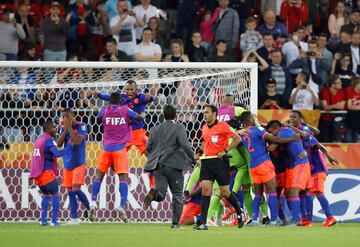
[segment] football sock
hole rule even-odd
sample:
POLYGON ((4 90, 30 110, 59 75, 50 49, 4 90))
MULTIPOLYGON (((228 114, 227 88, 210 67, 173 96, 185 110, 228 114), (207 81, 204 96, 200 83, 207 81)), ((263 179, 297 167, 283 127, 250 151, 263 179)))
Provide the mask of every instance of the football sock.
POLYGON ((261 195, 255 195, 255 196, 252 203, 252 220, 254 221, 258 221, 259 210, 261 198, 261 195))
POLYGON ((297 196, 293 196, 295 197, 290 197, 288 198, 288 202, 290 206, 292 218, 291 221, 293 223, 297 223, 299 221, 300 205, 300 198, 297 196))
POLYGON ((92 201, 96 201, 97 200, 97 196, 99 193, 101 185, 101 181, 97 179, 94 179, 92 192, 92 196, 91 197, 92 201))
POLYGON ((252 212, 253 214, 252 207, 253 200, 251 196, 250 188, 243 190, 243 194, 245 206, 247 210, 249 218, 250 217, 252 217, 252 212))
POLYGON ((306 192, 306 203, 307 219, 311 222, 312 222, 313 208, 313 202, 314 196, 311 195, 310 192, 306 192))
POLYGON ((68 189, 69 200, 70 208, 70 215, 71 219, 76 219, 77 217, 77 209, 78 205, 77 204, 76 193, 70 189, 68 189))
POLYGON ((60 208, 60 200, 59 195, 52 195, 52 223, 57 223, 59 210, 60 208))
POLYGON ((323 193, 320 193, 316 195, 317 198, 320 203, 321 206, 327 218, 331 217, 332 216, 333 216, 330 210, 329 202, 328 201, 323 193))
POLYGON ((230 191, 230 195, 228 199, 236 211, 236 212, 239 217, 242 213, 242 211, 240 205, 238 201, 235 193, 231 192, 230 191))
POLYGON ((47 223, 47 214, 49 205, 49 201, 51 197, 52 196, 47 195, 43 195, 43 197, 41 203, 41 222, 43 223, 47 223))
POLYGON ((201 224, 206 224, 207 222, 207 217, 210 201, 210 196, 203 196, 202 194, 201 199, 201 224))
POLYGON ((268 193, 268 202, 270 210, 271 218, 271 222, 273 222, 277 221, 278 210, 277 195, 276 193, 268 193))
POLYGON ((120 196, 121 194, 121 199, 120 206, 125 209, 126 208, 126 204, 128 196, 128 183, 126 179, 122 180, 120 180, 119 188, 120 196))

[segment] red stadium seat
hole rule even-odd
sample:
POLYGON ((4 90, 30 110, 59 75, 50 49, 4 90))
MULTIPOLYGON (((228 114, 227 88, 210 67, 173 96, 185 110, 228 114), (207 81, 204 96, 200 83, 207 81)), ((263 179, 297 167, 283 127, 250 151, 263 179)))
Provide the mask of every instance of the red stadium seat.
POLYGON ((41 24, 41 20, 42 18, 41 14, 36 13, 32 12, 28 13, 31 15, 34 20, 34 24, 35 28, 39 28, 41 24))
POLYGON ((16 10, 15 6, 16 5, 12 4, 2 3, 4 4, 0 4, 1 13, 2 13, 3 9, 8 8, 10 8, 15 14, 16 10))
POLYGON ((41 10, 41 5, 39 4, 31 4, 30 7, 30 13, 31 11, 34 15, 38 15, 40 16, 42 15, 41 10))

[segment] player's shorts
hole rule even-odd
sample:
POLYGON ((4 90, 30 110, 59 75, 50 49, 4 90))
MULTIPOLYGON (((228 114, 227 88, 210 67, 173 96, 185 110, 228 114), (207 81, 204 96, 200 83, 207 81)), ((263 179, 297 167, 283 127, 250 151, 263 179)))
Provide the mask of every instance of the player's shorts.
POLYGON ((200 181, 207 180, 211 181, 215 181, 216 180, 219 185, 220 186, 224 186, 229 185, 230 179, 230 168, 229 163, 225 162, 221 159, 215 158, 212 158, 208 159, 203 159, 201 160, 200 181))
POLYGON ((284 172, 276 174, 276 187, 285 187, 286 179, 286 171, 284 171, 284 172))
POLYGON ((253 183, 256 184, 262 184, 267 182, 275 178, 275 168, 271 160, 267 160, 258 166, 254 168, 251 168, 250 171, 253 183))
POLYGON ((41 191, 44 195, 56 195, 58 193, 59 189, 58 183, 56 179, 55 179, 50 182, 42 186, 39 186, 39 187, 41 191))
POLYGON ((312 186, 313 184, 311 191, 315 193, 315 192, 319 192, 324 193, 324 186, 327 175, 325 172, 319 172, 321 173, 316 173, 312 175, 312 186))
POLYGON ((40 187, 43 186, 44 186, 50 183, 57 178, 53 170, 45 170, 40 176, 35 179, 35 184, 40 187))
POLYGON ((290 188, 297 187, 301 190, 304 190, 309 182, 309 178, 311 177, 310 172, 310 167, 309 163, 303 163, 305 164, 301 164, 297 165, 293 168, 288 169, 286 172, 286 179, 285 188, 290 188))
POLYGON ((127 174, 128 172, 128 161, 126 149, 125 148, 117 151, 107 151, 103 150, 100 156, 100 158, 98 162, 98 166, 99 170, 103 173, 106 173, 108 169, 112 166, 113 166, 114 172, 116 174, 127 174))
POLYGON ((145 152, 148 138, 145 133, 145 131, 143 128, 139 128, 141 129, 132 130, 132 138, 131 142, 126 144, 126 150, 129 150, 132 146, 136 146, 142 155, 145 152))
POLYGON ((63 177, 62 186, 66 188, 69 188, 75 185, 83 185, 85 182, 86 166, 85 164, 70 170, 64 168, 63 171, 63 177))
POLYGON ((189 202, 184 205, 182 213, 180 219, 180 224, 183 224, 187 219, 192 218, 195 216, 199 215, 201 211, 201 205, 197 203, 191 202, 189 202))

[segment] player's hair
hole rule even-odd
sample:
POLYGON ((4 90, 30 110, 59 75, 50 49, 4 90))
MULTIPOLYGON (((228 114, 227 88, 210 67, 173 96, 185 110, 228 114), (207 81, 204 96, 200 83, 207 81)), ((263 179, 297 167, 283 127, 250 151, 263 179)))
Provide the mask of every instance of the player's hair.
POLYGON ((240 119, 239 119, 243 126, 246 125, 246 124, 249 120, 252 115, 253 114, 249 111, 245 111, 240 115, 240 119))
POLYGON ((293 110, 290 112, 297 114, 300 119, 303 119, 303 116, 301 112, 297 110, 293 110))
POLYGON ((106 42, 107 43, 114 43, 112 44, 117 45, 117 40, 115 38, 111 37, 107 39, 106 42))
POLYGON ((131 80, 129 80, 125 83, 125 87, 127 85, 133 85, 137 86, 137 84, 135 80, 129 79, 131 80))
POLYGON ((146 32, 144 31, 148 31, 152 32, 152 29, 150 27, 146 27, 144 28, 142 33, 146 32))
POLYGON ((235 97, 231 94, 229 93, 224 96, 226 97, 235 97))
POLYGON ((121 97, 119 92, 112 92, 110 98, 109 103, 110 101, 110 104, 116 105, 120 105, 121 101, 121 97))
POLYGON ((282 125, 280 121, 278 120, 271 120, 267 123, 266 128, 267 129, 268 129, 272 127, 281 127, 282 125))
POLYGON ((210 108, 213 113, 215 112, 217 116, 218 112, 218 110, 216 106, 208 104, 204 106, 204 110, 206 108, 210 108))
POLYGON ((52 120, 47 120, 43 123, 42 127, 44 132, 46 132, 49 127, 54 123, 52 120))
POLYGON ((170 105, 165 105, 163 109, 163 113, 165 120, 174 120, 176 116, 176 108, 174 106, 170 105))
POLYGON ((62 112, 63 114, 68 113, 72 113, 73 112, 71 108, 66 108, 62 110, 62 112))

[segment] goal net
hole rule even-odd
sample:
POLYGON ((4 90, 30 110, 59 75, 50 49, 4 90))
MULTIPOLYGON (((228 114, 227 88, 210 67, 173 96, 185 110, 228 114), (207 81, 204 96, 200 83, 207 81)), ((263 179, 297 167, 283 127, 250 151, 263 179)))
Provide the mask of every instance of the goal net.
MULTIPOLYGON (((87 171, 86 180, 83 190, 90 199, 92 184, 99 155, 102 149, 102 126, 97 117, 100 108, 108 104, 96 96, 97 91, 108 94, 114 91, 121 91, 127 80, 131 79, 136 81, 141 92, 147 92, 155 96, 155 101, 148 105, 145 114, 146 131, 163 121, 161 111, 164 104, 174 104, 178 113, 178 121, 185 124, 189 140, 195 149, 200 145, 202 118, 201 110, 203 105, 209 103, 219 106, 224 95, 231 94, 235 96, 235 102, 246 104, 253 112, 257 111, 257 64, 251 63, 141 63, 93 62, 17 62, 0 61, 0 116, 1 120, 0 133, 0 221, 35 221, 39 219, 41 196, 39 189, 29 177, 29 166, 34 141, 42 132, 42 124, 49 119, 57 121, 61 120, 61 110, 69 107, 73 109, 77 120, 87 124, 87 171)), ((148 178, 142 169, 146 161, 146 156, 140 154, 136 147, 132 147, 128 153, 130 170, 129 175, 129 192, 127 210, 131 221, 168 221, 171 217, 171 193, 168 193, 166 200, 161 203, 154 202, 146 212, 142 207, 144 197, 150 189, 148 178)), ((118 178, 109 171, 103 182, 99 196, 97 218, 103 221, 116 221, 118 217, 115 209, 121 199, 118 190, 118 178)), ((65 190, 61 188, 61 205, 60 220, 69 219, 68 199, 65 190)), ((185 182, 189 176, 188 172, 185 176, 185 182)), ((62 162, 60 157, 59 162, 61 168, 62 162)))

